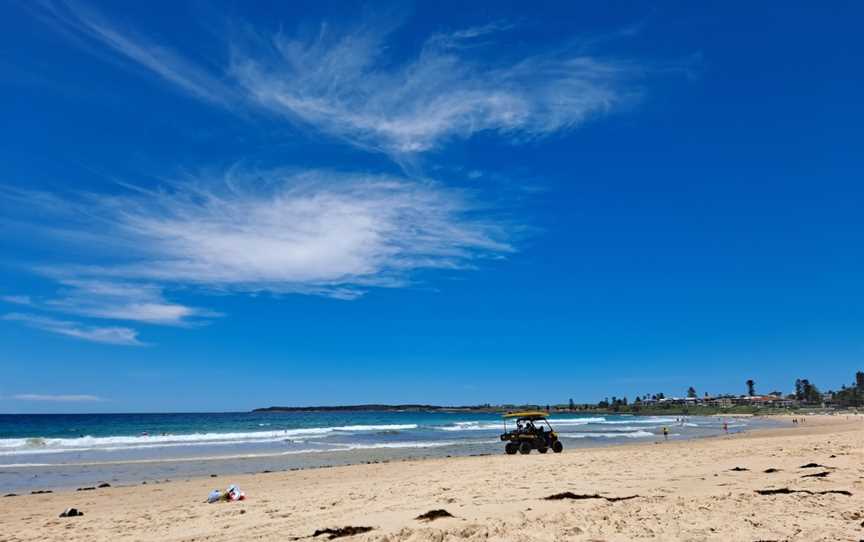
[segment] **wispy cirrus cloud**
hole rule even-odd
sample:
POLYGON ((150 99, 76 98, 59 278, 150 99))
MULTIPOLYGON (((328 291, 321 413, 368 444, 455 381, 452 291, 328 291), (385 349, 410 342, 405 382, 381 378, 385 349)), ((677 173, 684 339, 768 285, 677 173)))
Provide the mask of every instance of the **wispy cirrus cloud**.
POLYGON ((145 343, 138 340, 136 330, 127 327, 113 326, 92 326, 35 314, 9 313, 0 317, 4 320, 20 322, 30 327, 57 334, 91 342, 119 345, 136 346, 145 346, 145 343))
MULTIPOLYGON (((122 317, 121 312, 141 312, 135 320, 167 324, 195 314, 192 309, 163 301, 159 288, 172 285, 190 285, 222 290, 251 292, 304 293, 343 298, 355 297, 370 287, 403 286, 415 270, 434 268, 458 269, 471 266, 474 260, 513 252, 510 239, 514 231, 504 222, 478 216, 478 205, 464 192, 433 183, 388 176, 319 171, 294 172, 287 170, 245 171, 234 168, 219 174, 179 181, 156 190, 133 190, 124 195, 72 195, 63 209, 55 198, 46 210, 60 212, 69 217, 80 214, 81 221, 70 220, 68 229, 80 231, 88 241, 104 237, 105 241, 126 247, 128 257, 86 265, 53 265, 46 271, 69 287, 64 298, 50 302, 52 307, 95 317, 122 317), (101 307, 113 298, 120 301, 116 315, 101 307), (125 304, 131 295, 152 303, 125 304), (87 305, 86 297, 97 299, 93 306, 87 305)), ((35 202, 46 200, 19 193, 20 198, 35 202)))
POLYGON ((324 24, 312 41, 277 35, 266 41, 270 49, 234 46, 229 73, 249 97, 264 108, 361 145, 399 156, 433 150, 450 140, 468 138, 480 132, 493 132, 510 139, 534 138, 572 129, 595 115, 605 113, 637 97, 637 90, 627 84, 641 71, 632 64, 576 54, 565 50, 518 58, 474 60, 466 43, 502 30, 501 26, 489 26, 430 36, 415 57, 395 64, 388 54, 388 32, 367 28, 341 33, 324 24))
POLYGON ((0 301, 8 303, 20 305, 29 306, 33 304, 32 297, 25 295, 5 295, 0 297, 0 301))
POLYGON ((38 309, 95 318, 121 320, 150 324, 186 326, 201 323, 207 318, 221 316, 217 313, 204 309, 184 305, 166 300, 161 287, 153 284, 113 280, 78 279, 65 276, 64 270, 51 267, 42 270, 42 274, 56 277, 61 287, 56 297, 44 299, 36 299, 30 296, 7 296, 3 301, 15 303, 15 298, 24 297, 27 303, 20 303, 38 309))
MULTIPOLYGON (((219 315, 207 310, 168 301, 163 292, 180 288, 198 291, 295 293, 352 300, 374 287, 403 287, 412 283, 414 274, 423 269, 467 269, 483 259, 499 258, 514 251, 511 240, 519 229, 502 219, 494 219, 467 193, 437 184, 384 175, 362 175, 328 171, 246 170, 236 167, 222 172, 179 180, 153 190, 131 187, 124 195, 70 194, 66 198, 19 190, 2 191, 0 201, 48 219, 55 215, 64 218, 63 232, 47 231, 47 235, 60 234, 64 241, 122 246, 124 250, 83 265, 55 262, 35 270, 57 281, 60 288, 54 298, 6 296, 5 301, 44 311, 53 311, 93 318, 165 325, 189 325, 219 315)), ((127 327, 89 326, 34 314, 13 313, 2 317, 49 332, 109 344, 141 345, 136 331, 127 327)))
MULTIPOLYGON (((194 325, 218 314, 171 300, 178 290, 295 293, 352 299, 375 287, 399 287, 411 284, 422 269, 468 269, 482 259, 499 258, 513 252, 516 229, 466 193, 430 181, 391 176, 314 170, 302 172, 279 169, 256 171, 236 169, 181 179, 154 189, 132 187, 124 194, 58 194, 6 190, 0 197, 26 208, 38 208, 41 221, 33 231, 63 239, 65 244, 120 248, 78 263, 56 262, 35 269, 58 283, 55 297, 6 296, 5 301, 43 312, 56 312, 89 318, 163 325, 194 325)), ((324 23, 312 37, 247 29, 219 44, 225 55, 204 59, 187 54, 82 4, 44 1, 31 8, 43 20, 89 49, 146 70, 196 100, 242 114, 250 111, 321 132, 359 147, 385 153, 404 166, 417 156, 443 148, 447 143, 488 132, 513 143, 563 133, 639 98, 635 81, 644 71, 633 63, 593 55, 565 46, 515 55, 495 45, 513 26, 503 21, 426 36, 412 49, 393 54, 393 33, 398 25, 378 22, 339 29, 324 23)), ((114 344, 140 344, 135 329, 91 326, 36 315, 14 313, 5 318, 59 334, 114 344)))
POLYGON ((514 56, 495 48, 498 35, 514 27, 500 20, 485 25, 429 35, 415 53, 394 59, 390 39, 398 25, 378 22, 342 29, 323 23, 312 38, 248 30, 234 33, 234 39, 214 46, 225 51, 223 63, 206 66, 163 44, 145 37, 80 4, 48 3, 39 13, 55 27, 98 44, 148 70, 197 99, 238 111, 249 109, 263 110, 369 149, 375 149, 400 159, 439 148, 449 140, 469 138, 479 132, 492 132, 511 140, 526 140, 569 130, 596 116, 638 99, 639 91, 633 82, 645 71, 633 63, 591 55, 564 46, 530 55, 514 56))
POLYGON ((98 396, 86 394, 60 394, 56 395, 50 394, 37 394, 28 393, 13 395, 12 398, 16 400, 25 401, 54 402, 100 402, 105 400, 98 396))
POLYGON ((167 47, 137 33, 134 29, 121 26, 104 17, 99 11, 79 2, 68 2, 47 0, 32 3, 29 7, 33 13, 60 31, 76 39, 88 40, 101 44, 118 55, 143 67, 197 99, 230 109, 237 107, 239 97, 234 94, 231 87, 223 82, 212 70, 202 66, 167 47))

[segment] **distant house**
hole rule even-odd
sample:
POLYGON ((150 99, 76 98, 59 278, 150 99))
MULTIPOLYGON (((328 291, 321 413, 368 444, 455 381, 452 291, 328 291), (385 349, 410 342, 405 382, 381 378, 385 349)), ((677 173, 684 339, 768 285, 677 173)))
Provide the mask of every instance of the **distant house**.
MULTIPOLYGON (((726 395, 695 397, 672 397, 652 398, 646 397, 639 402, 643 406, 662 405, 691 406, 709 406, 719 408, 730 408, 737 405, 750 406, 760 408, 765 407, 782 408, 794 406, 798 403, 795 399, 776 394, 762 395, 726 395)), ((823 395, 823 401, 833 400, 833 396, 829 398, 823 395)))
POLYGON ((705 399, 705 404, 716 407, 723 408, 728 408, 734 406, 734 397, 729 395, 725 395, 721 396, 711 397, 705 399))
POLYGON ((776 395, 757 395, 751 396, 743 395, 739 396, 731 395, 720 395, 712 397, 704 397, 693 403, 688 402, 688 404, 706 405, 719 408, 729 408, 737 405, 761 407, 782 407, 791 406, 794 402, 776 395))
POLYGON ((682 405, 687 404, 687 398, 665 397, 657 401, 661 404, 674 405, 682 405))
POLYGON ((734 399, 735 404, 759 407, 784 407, 793 406, 794 401, 780 397, 782 396, 774 395, 755 395, 753 396, 740 396, 734 399))

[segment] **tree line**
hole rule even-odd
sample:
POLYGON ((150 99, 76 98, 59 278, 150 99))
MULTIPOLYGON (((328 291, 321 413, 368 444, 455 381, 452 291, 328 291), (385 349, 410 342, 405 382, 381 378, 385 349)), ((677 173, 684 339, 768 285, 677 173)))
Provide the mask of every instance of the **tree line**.
MULTIPOLYGON (((849 386, 843 385, 839 391, 829 391, 824 395, 816 385, 806 378, 795 379, 794 392, 785 396, 786 399, 794 400, 801 404, 816 405, 824 403, 831 403, 841 407, 864 407, 864 371, 856 371, 855 380, 849 386)), ((663 400, 666 396, 661 392, 654 394, 637 395, 632 402, 628 402, 627 397, 617 397, 605 398, 597 403, 598 408, 618 410, 616 409, 630 405, 639 405, 650 400, 654 402, 663 400)), ((745 381, 747 396, 757 396, 756 383, 752 378, 745 381)), ((690 386, 687 390, 687 398, 698 398, 696 387, 690 386)), ((784 394, 779 391, 773 391, 767 394, 779 398, 784 398, 784 394)), ((576 410, 577 406, 571 398, 568 405, 570 410, 576 410)), ((704 396, 708 398, 709 394, 705 392, 704 396)))

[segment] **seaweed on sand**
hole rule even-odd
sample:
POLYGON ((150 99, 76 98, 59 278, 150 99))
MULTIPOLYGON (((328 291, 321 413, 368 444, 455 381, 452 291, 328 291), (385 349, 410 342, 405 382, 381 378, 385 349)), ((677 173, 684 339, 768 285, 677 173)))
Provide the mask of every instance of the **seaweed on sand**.
POLYGON ((829 490, 815 491, 799 489, 781 488, 777 489, 772 489, 756 490, 756 493, 762 495, 772 495, 785 494, 802 493, 812 495, 819 495, 836 494, 848 496, 852 496, 852 492, 845 490, 829 490))
POLYGON ((327 535, 329 540, 333 540, 333 539, 361 534, 371 531, 373 527, 357 526, 345 526, 347 527, 335 528, 331 528, 319 529, 314 532, 312 536, 314 538, 323 535, 327 535))
POLYGON ((440 518, 451 517, 455 517, 450 513, 443 509, 435 509, 427 512, 416 517, 415 520, 428 521, 433 521, 440 518))
POLYGON ((603 499, 609 502, 614 502, 633 499, 639 497, 639 495, 634 495, 622 497, 612 497, 602 496, 598 494, 577 494, 568 491, 568 492, 559 493, 545 497, 545 500, 559 500, 570 499, 574 500, 597 499, 603 499))

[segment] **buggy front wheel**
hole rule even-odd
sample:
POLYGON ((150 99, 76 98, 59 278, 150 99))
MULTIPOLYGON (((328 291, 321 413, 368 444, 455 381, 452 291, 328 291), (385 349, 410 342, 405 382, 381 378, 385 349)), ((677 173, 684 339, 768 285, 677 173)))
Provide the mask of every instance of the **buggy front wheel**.
POLYGON ((514 442, 508 442, 505 446, 505 453, 508 455, 512 455, 516 454, 519 448, 518 444, 514 442))
POLYGON ((563 450, 563 445, 560 441, 556 440, 557 441, 553 442, 552 447, 553 452, 557 453, 561 453, 563 450))
POLYGON ((524 455, 530 454, 532 447, 531 443, 529 442, 522 442, 519 447, 519 452, 522 454, 526 454, 524 455))
POLYGON ((538 447, 537 450, 539 453, 543 454, 547 453, 548 449, 547 447, 543 446, 542 447, 538 447))

